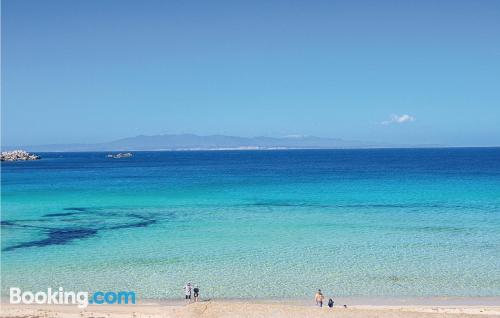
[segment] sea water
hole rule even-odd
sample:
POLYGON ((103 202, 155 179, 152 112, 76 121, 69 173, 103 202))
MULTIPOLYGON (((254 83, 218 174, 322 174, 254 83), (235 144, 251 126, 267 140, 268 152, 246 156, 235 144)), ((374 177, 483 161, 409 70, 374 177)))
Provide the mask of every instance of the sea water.
POLYGON ((1 198, 2 246, 1 261, 2 295, 7 296, 10 286, 35 291, 61 287, 67 290, 133 290, 139 299, 182 297, 182 285, 189 281, 198 284, 204 297, 239 298, 306 297, 320 287, 328 294, 346 296, 500 296, 500 148, 457 148, 453 149, 407 149, 139 152, 130 158, 114 159, 106 157, 106 153, 43 153, 40 161, 2 163, 1 198))

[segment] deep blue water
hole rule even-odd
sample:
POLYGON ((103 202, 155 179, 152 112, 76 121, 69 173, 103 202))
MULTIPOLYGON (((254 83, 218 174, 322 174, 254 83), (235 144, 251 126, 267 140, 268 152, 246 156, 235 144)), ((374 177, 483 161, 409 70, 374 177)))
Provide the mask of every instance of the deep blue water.
POLYGON ((82 290, 136 290, 140 297, 151 298, 178 297, 185 281, 198 282, 207 297, 303 297, 318 288, 337 295, 421 296, 425 295, 500 296, 500 148, 451 148, 444 149, 301 150, 275 151, 136 152, 132 158, 110 159, 103 153, 42 153, 42 161, 2 163, 2 294, 11 286, 40 290, 57 286, 82 290))

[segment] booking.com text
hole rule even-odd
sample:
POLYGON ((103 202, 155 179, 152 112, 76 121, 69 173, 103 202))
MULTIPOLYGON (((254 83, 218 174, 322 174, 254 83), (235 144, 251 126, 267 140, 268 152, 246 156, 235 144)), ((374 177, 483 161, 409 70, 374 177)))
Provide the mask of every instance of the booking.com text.
POLYGON ((23 291, 19 288, 11 286, 9 300, 11 304, 44 304, 65 305, 74 304, 78 306, 78 308, 85 308, 89 305, 118 304, 136 304, 136 296, 134 291, 121 291, 117 292, 109 291, 97 291, 92 293, 81 291, 65 291, 63 287, 59 287, 58 289, 47 288, 47 291, 40 291, 36 292, 28 291, 23 291))

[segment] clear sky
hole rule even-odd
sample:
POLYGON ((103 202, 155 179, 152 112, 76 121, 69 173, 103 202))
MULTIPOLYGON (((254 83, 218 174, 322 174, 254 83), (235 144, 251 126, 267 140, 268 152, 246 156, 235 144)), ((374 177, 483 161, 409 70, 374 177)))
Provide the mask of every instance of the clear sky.
POLYGON ((27 0, 2 0, 2 141, 4 145, 87 142, 105 141, 142 134, 181 133, 263 136, 309 135, 391 143, 465 145, 500 145, 500 1, 471 0, 409 1, 167 1, 87 0, 83 1, 27 0))

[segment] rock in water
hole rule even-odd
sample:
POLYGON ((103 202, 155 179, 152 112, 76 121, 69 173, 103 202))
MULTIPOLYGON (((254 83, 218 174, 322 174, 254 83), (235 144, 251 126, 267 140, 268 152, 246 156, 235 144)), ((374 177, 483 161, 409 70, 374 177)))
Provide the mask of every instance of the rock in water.
POLYGON ((29 153, 25 151, 21 150, 15 150, 13 151, 2 152, 1 155, 1 161, 22 161, 33 160, 37 160, 41 159, 41 157, 37 155, 29 153))

